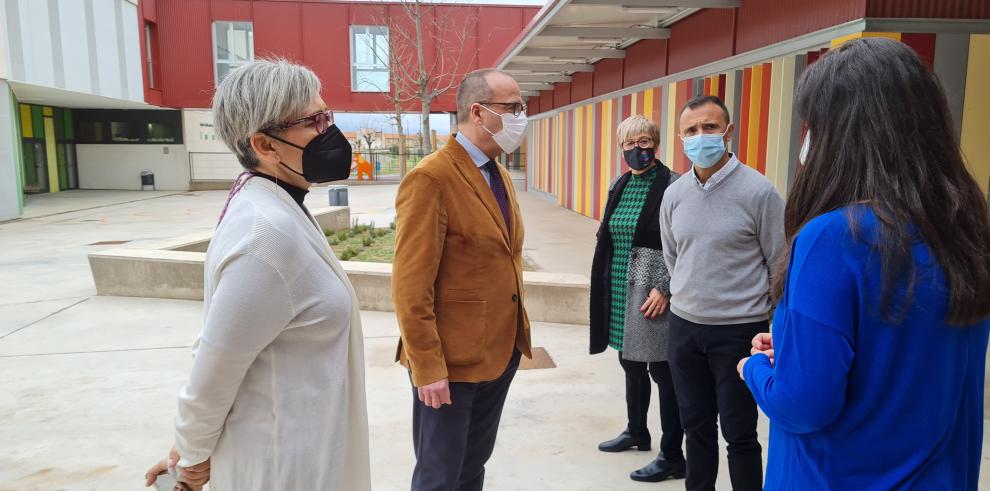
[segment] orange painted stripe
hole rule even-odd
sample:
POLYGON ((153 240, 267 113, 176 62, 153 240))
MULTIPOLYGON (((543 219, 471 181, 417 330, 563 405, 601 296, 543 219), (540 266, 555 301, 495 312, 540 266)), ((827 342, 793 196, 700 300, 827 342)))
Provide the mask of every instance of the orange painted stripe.
POLYGON ((750 105, 749 101, 750 97, 752 73, 752 68, 745 68, 743 75, 742 94, 740 94, 741 100, 741 108, 739 117, 737 123, 739 126, 738 130, 739 146, 739 159, 745 159, 748 151, 748 125, 750 105))
MULTIPOLYGON (((691 169, 693 165, 684 153, 683 145, 680 138, 675 138, 675 169, 677 172, 684 173, 691 169)), ((678 112, 690 98, 692 93, 692 80, 685 80, 677 83, 676 91, 677 110, 678 112)), ((675 119, 679 122, 679 117, 675 119)))
POLYGON ((752 76, 750 86, 750 100, 748 118, 748 151, 743 160, 747 165, 755 169, 758 167, 760 115, 762 82, 763 78, 763 65, 757 65, 752 68, 752 76))

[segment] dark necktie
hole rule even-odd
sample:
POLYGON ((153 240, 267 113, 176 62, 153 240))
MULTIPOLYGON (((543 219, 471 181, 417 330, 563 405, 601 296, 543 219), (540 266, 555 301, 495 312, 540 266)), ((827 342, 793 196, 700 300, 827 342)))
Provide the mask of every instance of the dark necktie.
POLYGON ((510 223, 509 218, 509 210, 506 191, 498 165, 494 160, 490 160, 484 166, 487 171, 489 176, 490 186, 501 211, 507 229, 508 231, 510 223))

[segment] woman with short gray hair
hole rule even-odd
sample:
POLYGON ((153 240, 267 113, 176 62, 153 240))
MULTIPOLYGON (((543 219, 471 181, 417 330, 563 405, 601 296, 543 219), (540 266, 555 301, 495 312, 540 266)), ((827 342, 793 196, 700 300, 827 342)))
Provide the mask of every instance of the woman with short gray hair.
POLYGON ((599 449, 605 452, 620 452, 635 447, 641 450, 650 450, 652 441, 647 425, 652 376, 659 391, 662 436, 659 455, 654 461, 629 475, 635 481, 653 482, 683 478, 686 470, 682 447, 683 433, 669 366, 666 359, 667 309, 670 296, 670 277, 661 251, 659 209, 665 190, 678 176, 657 159, 660 137, 659 125, 641 116, 635 115, 621 122, 616 132, 623 159, 630 170, 618 178, 609 189, 593 258, 591 287, 590 352, 597 355, 610 347, 617 351, 620 364, 624 371, 627 418, 627 427, 618 437, 600 444, 599 449))
POLYGON ((213 103, 215 131, 247 170, 236 179, 207 252, 204 283, 205 324, 193 348, 194 358, 189 379, 179 393, 175 446, 168 457, 148 471, 147 484, 152 484, 158 475, 166 472, 195 487, 209 482, 213 491, 234 490, 308 489, 362 491, 370 489, 370 476, 362 333, 356 295, 319 226, 302 202, 311 184, 348 178, 352 151, 320 96, 320 81, 310 69, 281 60, 261 60, 232 71, 217 88, 213 103))

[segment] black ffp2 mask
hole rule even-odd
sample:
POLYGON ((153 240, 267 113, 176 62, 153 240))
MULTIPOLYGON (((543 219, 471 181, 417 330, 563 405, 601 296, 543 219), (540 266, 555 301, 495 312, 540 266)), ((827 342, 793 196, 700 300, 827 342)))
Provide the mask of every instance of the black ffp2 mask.
POLYGON ((351 175, 352 149, 350 143, 336 125, 331 125, 324 133, 316 136, 304 147, 295 144, 273 135, 264 133, 268 136, 303 151, 302 160, 302 174, 280 161, 280 164, 294 173, 304 178, 307 182, 316 184, 347 179, 351 175))
POLYGON ((655 148, 644 148, 636 147, 634 148, 623 152, 625 161, 630 168, 637 171, 646 169, 648 167, 655 161, 655 148))

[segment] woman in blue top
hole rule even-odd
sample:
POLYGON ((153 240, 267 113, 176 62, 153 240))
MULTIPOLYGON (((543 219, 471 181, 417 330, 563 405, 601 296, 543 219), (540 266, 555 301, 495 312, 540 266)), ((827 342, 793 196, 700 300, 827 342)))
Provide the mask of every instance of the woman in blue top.
POLYGON ((774 279, 779 301, 772 334, 755 337, 752 357, 739 361, 740 373, 771 423, 765 489, 811 490, 834 489, 977 490, 983 430, 984 375, 990 315, 990 219, 985 197, 964 165, 943 91, 937 79, 910 48, 890 39, 868 38, 845 43, 809 67, 799 85, 794 105, 808 129, 799 170, 787 201, 785 225, 791 246, 785 272, 774 279))

